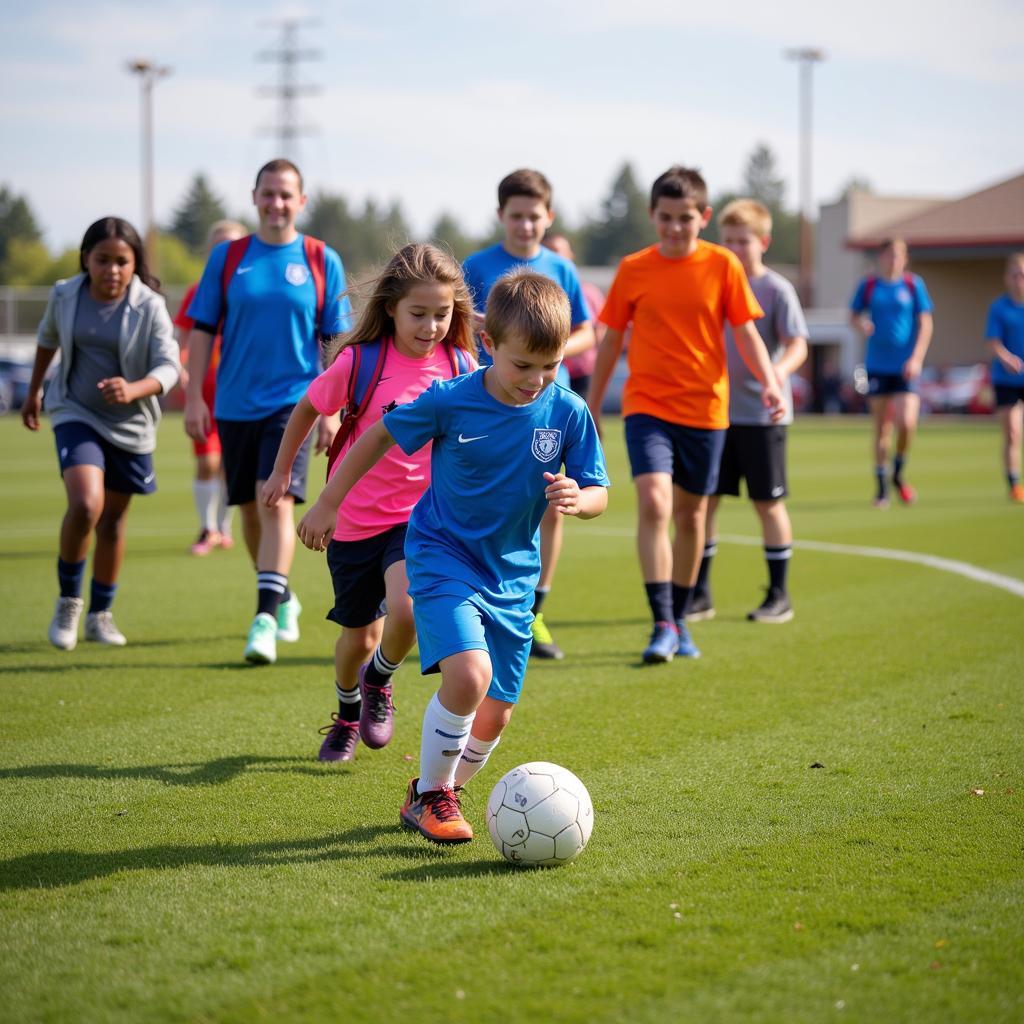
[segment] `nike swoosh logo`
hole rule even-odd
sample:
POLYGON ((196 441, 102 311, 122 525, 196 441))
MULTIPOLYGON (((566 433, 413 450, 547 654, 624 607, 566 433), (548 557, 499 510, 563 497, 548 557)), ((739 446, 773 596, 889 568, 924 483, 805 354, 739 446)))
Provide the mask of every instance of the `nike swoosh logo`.
POLYGON ((254 269, 253 265, 246 267, 239 267, 236 272, 239 276, 240 275, 247 273, 254 269))
POLYGON ((478 440, 483 439, 490 435, 481 435, 473 437, 465 437, 460 433, 458 440, 459 444, 463 444, 478 440))
POLYGON ((150 483, 155 477, 155 473, 151 473, 144 478, 143 483, 146 484, 150 483))

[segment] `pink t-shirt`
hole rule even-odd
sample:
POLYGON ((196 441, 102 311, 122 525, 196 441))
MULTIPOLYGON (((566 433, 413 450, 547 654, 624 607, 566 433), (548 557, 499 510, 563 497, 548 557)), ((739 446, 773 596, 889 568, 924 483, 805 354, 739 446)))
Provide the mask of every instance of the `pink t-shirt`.
MULTIPOLYGON (((409 457, 396 445, 353 487, 340 506, 333 539, 341 541, 363 540, 407 522, 414 506, 430 483, 430 443, 409 457)), ((391 407, 411 402, 427 389, 434 379, 449 379, 452 375, 452 364, 445 345, 438 345, 430 356, 417 360, 400 354, 392 342, 375 392, 365 412, 356 422, 345 450, 391 407)), ((344 348, 333 364, 312 382, 306 394, 310 402, 320 414, 336 414, 346 403, 353 361, 352 349, 344 348)), ((340 457, 335 463, 332 474, 342 462, 340 457)))

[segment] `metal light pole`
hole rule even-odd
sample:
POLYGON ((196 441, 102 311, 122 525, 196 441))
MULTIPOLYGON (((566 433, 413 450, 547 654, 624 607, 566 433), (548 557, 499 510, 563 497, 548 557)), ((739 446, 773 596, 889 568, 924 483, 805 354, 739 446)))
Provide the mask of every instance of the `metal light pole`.
POLYGON ((142 175, 142 231, 148 262, 152 271, 156 272, 158 262, 156 250, 156 237, 154 221, 154 174, 152 93, 154 84, 158 79, 171 73, 171 67, 157 65, 151 61, 142 59, 129 62, 128 68, 131 72, 140 76, 141 157, 142 175))
POLYGON ((805 308, 811 306, 812 294, 812 245, 811 224, 813 217, 812 165, 812 73, 814 64, 823 61, 826 55, 822 49, 803 47, 784 50, 785 59, 796 61, 799 65, 799 94, 800 106, 799 139, 800 156, 799 167, 800 216, 799 288, 801 301, 805 308))

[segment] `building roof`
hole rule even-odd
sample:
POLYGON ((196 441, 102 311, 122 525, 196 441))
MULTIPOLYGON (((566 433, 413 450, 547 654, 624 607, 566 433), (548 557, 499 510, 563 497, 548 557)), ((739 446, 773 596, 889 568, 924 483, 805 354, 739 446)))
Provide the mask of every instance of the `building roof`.
POLYGON ((885 239, 893 237, 903 238, 911 249, 946 248, 962 248, 986 246, 1024 246, 1024 173, 1015 177, 955 200, 937 204, 920 212, 888 223, 881 227, 876 226, 869 232, 852 236, 846 241, 849 249, 876 249, 885 239))

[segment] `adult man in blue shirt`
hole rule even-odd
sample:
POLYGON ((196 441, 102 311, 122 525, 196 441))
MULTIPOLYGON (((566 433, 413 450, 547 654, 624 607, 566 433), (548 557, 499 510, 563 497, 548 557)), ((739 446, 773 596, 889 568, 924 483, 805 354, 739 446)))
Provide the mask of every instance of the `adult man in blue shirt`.
MULTIPOLYGON (((249 631, 244 658, 257 665, 275 662, 277 639, 293 642, 299 638, 298 615, 302 608, 287 584, 294 553, 293 504, 305 500, 308 442, 295 463, 289 497, 270 509, 255 499, 272 469, 279 442, 292 410, 320 369, 320 340, 344 330, 350 310, 341 260, 334 250, 299 234, 294 223, 306 204, 301 174, 292 162, 278 158, 260 169, 252 197, 260 221, 256 234, 238 242, 221 244, 212 251, 188 313, 196 323, 189 340, 191 374, 186 395, 185 428, 192 438, 206 436, 211 414, 200 393, 214 337, 221 323, 222 343, 214 411, 221 440, 229 504, 240 506, 245 539, 257 571, 257 612, 249 631)), ((326 450, 337 424, 321 420, 316 451, 326 450)))

